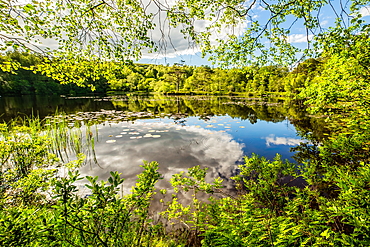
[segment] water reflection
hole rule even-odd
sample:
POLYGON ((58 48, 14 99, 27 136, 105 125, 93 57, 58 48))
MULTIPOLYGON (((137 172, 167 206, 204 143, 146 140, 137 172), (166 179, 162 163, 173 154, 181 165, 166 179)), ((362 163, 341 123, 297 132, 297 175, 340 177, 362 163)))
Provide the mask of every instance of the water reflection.
MULTIPOLYGON (((98 124, 99 141, 94 148, 99 165, 87 165, 80 170, 83 175, 98 176, 102 179, 108 179, 110 171, 119 171, 126 180, 124 192, 127 193, 136 180, 136 175, 142 171, 140 166, 143 160, 159 162, 160 166, 159 170, 165 179, 158 186, 168 187, 168 181, 173 174, 194 166, 208 167, 208 174, 209 178, 221 177, 227 180, 237 173, 237 165, 243 162, 243 156, 258 153, 272 159, 278 153, 282 154, 284 158, 289 158, 291 154, 289 150, 292 143, 268 143, 262 136, 266 135, 270 137, 274 134, 285 136, 285 140, 291 140, 300 141, 293 126, 286 122, 272 123, 261 121, 257 124, 253 124, 248 121, 228 116, 210 116, 206 119, 189 117, 184 121, 175 120, 171 118, 139 119, 135 121, 128 121, 116 123, 98 124)), ((230 185, 228 180, 225 185, 230 185)))
POLYGON ((272 134, 267 137, 263 137, 261 138, 266 140, 266 146, 269 147, 273 145, 281 145, 296 146, 303 142, 302 141, 300 138, 294 138, 280 137, 276 136, 273 134, 272 134))
POLYGON ((0 114, 3 120, 9 121, 21 112, 27 115, 38 112, 41 118, 54 114, 57 110, 66 114, 59 116, 71 126, 87 125, 98 125, 98 141, 95 146, 95 153, 100 166, 94 165, 88 165, 82 168, 81 172, 85 175, 98 176, 103 179, 107 179, 110 171, 119 171, 127 180, 125 184, 130 186, 134 183, 137 174, 142 171, 139 166, 143 160, 152 161, 158 161, 160 165, 160 171, 167 179, 173 174, 196 165, 209 168, 209 176, 228 178, 237 172, 237 164, 242 163, 242 157, 254 153, 273 159, 278 152, 285 159, 292 159, 290 149, 302 141, 300 137, 309 131, 318 141, 325 131, 324 119, 308 117, 301 106, 292 104, 291 102, 276 98, 249 98, 222 96, 197 96, 167 97, 156 95, 148 97, 135 96, 93 97, 87 98, 35 97, 15 98, 4 97, 0 99, 0 114))
MULTIPOLYGON (((103 179, 108 179, 110 171, 119 171, 126 179, 126 185, 133 185, 137 174, 142 171, 139 166, 143 160, 159 162, 160 166, 159 170, 167 181, 175 173, 185 170, 190 167, 198 165, 209 168, 209 177, 221 176, 229 176, 236 173, 237 163, 241 162, 244 152, 243 153, 244 144, 236 141, 231 134, 217 129, 203 128, 198 125, 183 126, 178 125, 173 122, 156 119, 158 120, 141 120, 133 123, 129 122, 106 125, 98 125, 100 141, 96 146, 96 155, 99 162, 99 166, 86 166, 81 169, 81 174, 88 175, 98 176, 103 179), (110 140, 115 140, 115 142, 106 142, 110 140)), ((128 190, 130 186, 124 188, 128 190)))
MULTIPOLYGON (((9 120, 19 115, 37 115, 43 118, 48 115, 53 115, 56 111, 63 112, 67 114, 74 114, 80 112, 96 112, 102 109, 107 110, 115 110, 127 112, 146 112, 167 114, 171 115, 176 114, 187 114, 190 116, 199 116, 202 118, 207 118, 207 116, 222 115, 228 115, 232 117, 238 117, 242 119, 247 119, 252 123, 256 123, 259 119, 277 122, 284 120, 289 106, 285 104, 283 100, 279 99, 257 98, 245 98, 225 96, 175 96, 167 97, 159 95, 149 96, 130 96, 94 97, 75 97, 41 96, 4 97, 0 98, 0 119, 9 120)), ((299 109, 292 108, 288 110, 299 114, 299 109)))

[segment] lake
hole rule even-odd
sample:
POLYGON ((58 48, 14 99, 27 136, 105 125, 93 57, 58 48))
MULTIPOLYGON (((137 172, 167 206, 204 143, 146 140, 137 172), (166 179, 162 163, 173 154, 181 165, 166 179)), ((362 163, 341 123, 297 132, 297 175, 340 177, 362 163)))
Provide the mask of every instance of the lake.
POLYGON ((163 96, 158 95, 146 96, 126 96, 94 97, 25 96, 21 97, 0 97, 0 116, 3 121, 8 121, 18 116, 27 116, 36 115, 42 118, 62 113, 64 118, 70 122, 71 127, 77 123, 84 125, 89 124, 92 129, 97 129, 95 152, 98 164, 90 163, 80 170, 83 175, 98 176, 103 179, 108 178, 110 171, 119 171, 129 184, 134 184, 137 175, 142 170, 139 166, 143 160, 159 162, 161 172, 166 180, 175 173, 196 165, 209 168, 208 176, 215 177, 219 176, 226 179, 238 172, 237 165, 243 163, 243 157, 255 153, 272 160, 278 152, 283 158, 293 161, 291 149, 303 142, 308 142, 301 137, 308 133, 314 133, 318 136, 322 135, 324 123, 323 119, 307 115, 303 107, 281 98, 255 98, 236 96, 163 96))

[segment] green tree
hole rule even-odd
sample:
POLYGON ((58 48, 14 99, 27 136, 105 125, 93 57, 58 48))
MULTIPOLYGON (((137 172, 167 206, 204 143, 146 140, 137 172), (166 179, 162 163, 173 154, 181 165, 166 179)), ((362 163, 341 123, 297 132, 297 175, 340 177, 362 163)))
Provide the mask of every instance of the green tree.
POLYGON ((167 72, 172 76, 170 83, 174 83, 175 85, 175 91, 178 92, 181 87, 182 89, 184 78, 186 75, 186 71, 183 69, 182 64, 178 64, 176 63, 172 66, 171 71, 167 72))
POLYGON ((287 75, 281 80, 280 80, 282 88, 291 95, 296 95, 300 92, 307 86, 309 85, 314 78, 320 75, 323 59, 316 59, 310 58, 312 59, 308 59, 301 63, 295 68, 287 75))
MULTIPOLYGON (((55 59, 46 59, 43 66, 35 68, 58 80, 85 85, 85 81, 74 78, 72 73, 79 73, 77 69, 86 66, 95 73, 103 74, 104 66, 99 66, 99 61, 126 61, 140 58, 143 50, 154 52, 162 50, 166 41, 161 40, 166 36, 163 26, 175 27, 190 41, 201 45, 203 52, 213 54, 212 59, 226 66, 234 65, 242 67, 257 61, 262 65, 275 64, 290 64, 298 59, 297 51, 313 57, 328 49, 337 54, 341 46, 346 46, 349 54, 354 50, 359 49, 356 45, 356 33, 368 34, 369 25, 361 16, 361 9, 370 3, 365 0, 353 0, 343 4, 334 4, 330 1, 320 0, 289 1, 285 0, 269 1, 207 1, 179 0, 172 4, 162 3, 156 0, 146 3, 139 1, 124 2, 119 0, 105 1, 66 0, 46 1, 28 1, 23 3, 15 0, 11 0, 1 4, 1 49, 5 50, 9 48, 34 51, 55 59), (295 23, 303 24, 309 45, 303 51, 288 41, 295 23), (237 36, 231 32, 226 38, 210 43, 210 35, 227 27, 232 28, 246 21, 250 22, 241 35, 237 36), (324 29, 320 26, 322 19, 320 12, 325 9, 327 17, 329 8, 333 15, 338 17, 332 28, 324 29), (41 49, 37 42, 43 39, 54 39, 57 43, 58 49, 41 49), (256 8, 264 9, 269 17, 264 20, 255 19, 253 12, 256 8), (194 27, 197 20, 207 20, 206 28, 199 30, 194 27), (153 39, 153 32, 163 32, 160 40, 153 39), (57 74, 70 74, 63 77, 57 74), (314 39, 310 39, 313 34, 314 39)), ((2 64, 2 69, 8 71, 20 66, 18 62, 2 64)))
POLYGON ((219 68, 215 68, 214 71, 214 72, 211 76, 210 86, 210 90, 213 92, 218 92, 225 91, 226 86, 227 70, 219 68))
POLYGON ((230 92, 235 92, 233 91, 239 92, 243 91, 243 90, 245 86, 244 75, 242 71, 234 68, 227 71, 227 83, 228 85, 227 90, 230 92))
POLYGON ((133 73, 129 75, 128 75, 126 80, 130 88, 130 91, 140 90, 139 85, 142 80, 144 80, 144 78, 141 74, 137 73, 133 73))
POLYGON ((210 91, 210 85, 211 75, 213 74, 213 70, 210 67, 206 66, 199 66, 194 69, 192 76, 188 77, 186 81, 187 87, 197 91, 201 91, 208 92, 210 91))

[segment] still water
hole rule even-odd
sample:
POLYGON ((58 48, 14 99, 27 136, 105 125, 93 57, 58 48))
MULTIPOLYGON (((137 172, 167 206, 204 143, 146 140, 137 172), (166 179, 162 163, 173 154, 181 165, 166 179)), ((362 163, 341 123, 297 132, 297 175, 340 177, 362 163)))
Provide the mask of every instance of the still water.
POLYGON ((151 96, 77 97, 72 98, 55 96, 51 97, 32 96, 24 97, 6 97, 0 98, 0 114, 3 121, 7 121, 18 116, 38 115, 42 118, 63 112, 72 125, 78 122, 83 124, 90 123, 97 129, 98 136, 95 146, 95 152, 98 164, 87 165, 80 170, 83 175, 98 176, 103 179, 107 179, 110 171, 120 171, 129 184, 133 184, 137 174, 143 170, 140 166, 143 160, 150 161, 158 161, 160 165, 160 171, 167 179, 173 174, 196 165, 209 168, 209 177, 221 177, 226 179, 233 175, 237 172, 237 165, 243 163, 243 157, 255 153, 272 160, 278 152, 285 159, 293 160, 290 149, 306 141, 301 138, 303 133, 311 132, 320 125, 320 121, 307 115, 303 109, 282 99, 277 99, 237 97, 178 96, 168 97, 155 95, 151 96))

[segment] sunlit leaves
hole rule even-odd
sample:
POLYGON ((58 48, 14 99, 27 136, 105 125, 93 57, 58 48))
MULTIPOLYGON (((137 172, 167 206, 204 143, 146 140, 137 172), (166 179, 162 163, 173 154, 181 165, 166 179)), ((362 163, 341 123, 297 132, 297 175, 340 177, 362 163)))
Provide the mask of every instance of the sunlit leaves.
POLYGON ((350 57, 332 56, 324 65, 322 74, 313 79, 312 82, 308 82, 307 88, 302 92, 301 97, 308 97, 307 103, 312 105, 317 110, 321 110, 332 107, 336 108, 345 109, 345 108, 350 109, 357 106, 365 106, 369 100, 370 94, 370 90, 368 84, 368 79, 369 77, 368 70, 362 66, 359 60, 350 57))
MULTIPOLYGON (((29 47, 30 42, 37 41, 37 35, 59 41, 59 53, 73 53, 83 57, 97 56, 103 59, 135 59, 140 57, 142 48, 153 52, 157 50, 158 41, 152 39, 151 33, 155 28, 159 16, 163 16, 164 22, 158 25, 169 25, 180 28, 182 33, 192 41, 204 44, 204 49, 215 48, 209 41, 211 32, 219 32, 221 28, 233 27, 248 20, 248 26, 241 37, 237 37, 232 32, 227 40, 218 40, 224 46, 230 46, 227 50, 233 58, 238 54, 242 57, 235 57, 237 61, 248 59, 249 55, 264 58, 280 54, 284 57, 293 59, 292 54, 298 50, 285 41, 291 30, 285 26, 295 23, 285 23, 289 16, 303 21, 304 25, 310 33, 316 32, 321 33, 318 13, 328 2, 321 0, 311 0, 298 2, 282 0, 276 2, 272 1, 255 1, 247 3, 243 1, 204 1, 181 0, 171 4, 158 1, 147 2, 137 1, 90 1, 78 0, 68 1, 58 0, 50 1, 31 2, 24 4, 19 4, 15 1, 11 1, 7 4, 1 5, 3 15, 2 30, 11 35, 18 35, 26 40, 16 39, 23 48, 29 47), (258 22, 253 12, 255 8, 260 8, 270 13, 269 18, 264 22, 258 22), (205 20, 210 23, 202 30, 196 30, 195 25, 197 20, 205 20), (264 40, 268 41, 278 50, 271 50, 264 44, 264 40), (238 53, 238 43, 246 53, 243 54, 238 53)), ((353 1, 349 9, 354 13, 369 1, 353 1)), ((338 25, 346 30, 346 18, 338 19, 338 25)), ((362 23, 358 15, 352 18, 352 23, 362 23)), ((11 40, 11 36, 3 36, 7 40, 11 40)))

